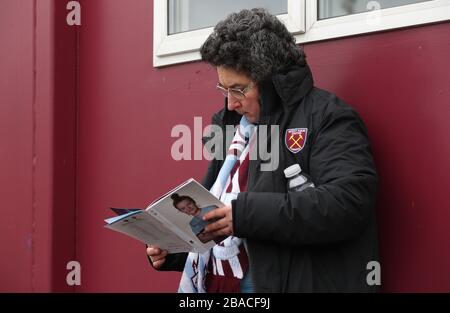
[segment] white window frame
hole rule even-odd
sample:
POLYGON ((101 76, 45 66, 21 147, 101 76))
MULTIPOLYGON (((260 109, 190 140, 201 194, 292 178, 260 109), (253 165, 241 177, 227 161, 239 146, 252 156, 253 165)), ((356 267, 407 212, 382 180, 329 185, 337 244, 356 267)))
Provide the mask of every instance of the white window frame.
MULTIPOLYGON (((213 31, 213 27, 196 30, 169 35, 167 27, 168 23, 168 0, 154 0, 154 27, 153 50, 153 64, 156 67, 198 60, 201 58, 199 51, 202 44, 213 31)), ((288 14, 277 15, 285 24, 290 32, 294 34, 304 33, 306 26, 305 15, 301 12, 305 12, 305 0, 287 0, 288 14)))
POLYGON ((300 44, 317 41, 369 33, 400 28, 426 24, 443 21, 450 20, 450 0, 437 0, 395 7, 368 12, 330 18, 322 20, 318 20, 317 0, 308 0, 306 4, 306 33, 295 35, 296 42, 300 44))
MULTIPOLYGON (((302 44, 310 42, 369 33, 450 20, 450 0, 437 0, 426 2, 349 15, 322 20, 318 20, 317 13, 317 0, 288 0, 288 14, 277 15, 285 24, 290 32, 294 34, 297 43, 302 44)), ((199 60, 200 56, 199 50, 202 44, 212 31, 213 27, 169 35, 167 27, 168 23, 168 0, 154 0, 154 27, 153 50, 153 61, 154 67, 158 67, 199 60)))

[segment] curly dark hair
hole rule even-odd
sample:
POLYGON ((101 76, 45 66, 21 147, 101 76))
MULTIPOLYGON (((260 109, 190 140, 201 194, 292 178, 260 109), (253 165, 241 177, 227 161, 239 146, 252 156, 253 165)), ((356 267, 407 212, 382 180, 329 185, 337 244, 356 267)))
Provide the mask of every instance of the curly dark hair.
POLYGON ((249 10, 243 10, 237 13, 230 14, 227 18, 216 25, 212 34, 210 35, 202 46, 200 51, 203 60, 215 66, 224 66, 246 74, 254 81, 258 83, 267 79, 274 74, 279 72, 283 72, 293 65, 298 64, 296 65, 305 66, 305 57, 304 53, 295 43, 295 39, 290 33, 282 22, 279 21, 277 17, 269 13, 264 9, 257 8, 249 10))

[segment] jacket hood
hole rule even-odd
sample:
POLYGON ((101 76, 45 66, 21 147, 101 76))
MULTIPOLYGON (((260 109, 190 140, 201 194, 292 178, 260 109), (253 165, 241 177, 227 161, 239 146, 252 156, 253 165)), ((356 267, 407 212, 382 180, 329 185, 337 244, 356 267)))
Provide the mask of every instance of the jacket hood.
POLYGON ((293 67, 285 73, 281 73, 277 74, 272 77, 272 82, 274 86, 276 92, 281 99, 281 105, 288 107, 299 105, 300 101, 306 96, 313 87, 314 83, 312 74, 310 69, 307 64, 302 67, 297 66, 293 67))

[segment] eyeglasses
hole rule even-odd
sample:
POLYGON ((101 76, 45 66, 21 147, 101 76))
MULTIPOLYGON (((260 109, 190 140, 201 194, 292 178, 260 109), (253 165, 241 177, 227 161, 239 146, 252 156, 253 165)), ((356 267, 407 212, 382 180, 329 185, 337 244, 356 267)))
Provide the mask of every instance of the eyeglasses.
POLYGON ((216 87, 223 95, 225 97, 229 97, 230 94, 233 98, 240 100, 242 100, 246 97, 245 95, 249 90, 255 86, 255 85, 252 81, 249 85, 241 89, 237 88, 225 88, 218 83, 216 87))

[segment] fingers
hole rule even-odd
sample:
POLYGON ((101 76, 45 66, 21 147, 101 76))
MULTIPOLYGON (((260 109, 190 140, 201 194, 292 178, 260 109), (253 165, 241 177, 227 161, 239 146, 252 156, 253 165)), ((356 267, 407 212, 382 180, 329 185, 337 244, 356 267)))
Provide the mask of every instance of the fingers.
POLYGON ((153 262, 152 264, 155 269, 157 269, 162 268, 160 267, 164 264, 165 260, 165 257, 164 259, 157 261, 153 262))
POLYGON ((232 207, 230 206, 224 206, 226 207, 219 208, 205 214, 204 219, 213 221, 206 227, 204 231, 215 236, 228 236, 233 235, 232 207))
POLYGON ((223 219, 221 219, 217 221, 206 226, 204 230, 204 232, 208 233, 213 232, 228 226, 228 222, 223 219))
POLYGON ((222 236, 228 236, 233 235, 233 231, 232 224, 224 219, 222 219, 218 221, 210 224, 206 227, 205 228, 204 232, 209 235, 212 235, 213 237, 222 236))
POLYGON ((210 220, 216 218, 221 218, 225 216, 226 215, 226 211, 227 207, 222 207, 224 208, 219 208, 211 211, 204 215, 203 219, 206 220, 210 220))
POLYGON ((152 257, 161 253, 161 249, 159 247, 155 246, 149 245, 146 250, 148 256, 152 257))
POLYGON ((159 247, 155 246, 148 246, 146 250, 147 254, 150 258, 152 262, 153 267, 157 269, 161 267, 165 261, 165 259, 168 253, 167 250, 161 250, 159 247))
POLYGON ((211 233, 214 237, 228 236, 232 236, 234 235, 232 229, 230 227, 226 227, 221 229, 220 229, 211 233))

